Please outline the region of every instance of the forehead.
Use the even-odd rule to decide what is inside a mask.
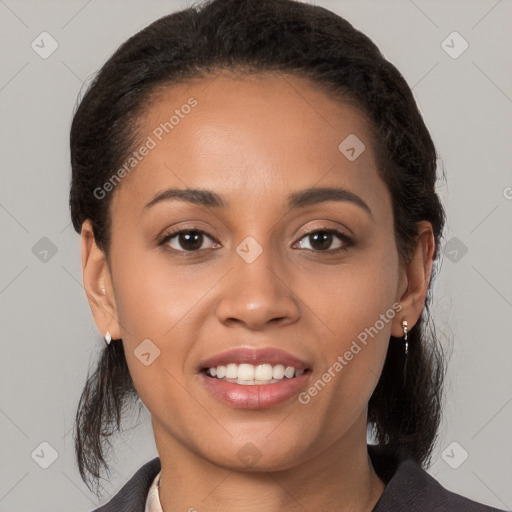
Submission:
[[[212,189],[248,207],[251,201],[272,200],[292,190],[316,186],[342,186],[359,195],[367,197],[366,202],[380,202],[376,209],[389,207],[387,191],[377,172],[367,121],[364,115],[352,106],[337,99],[306,79],[284,74],[261,74],[241,76],[214,76],[172,86],[153,97],[140,121],[138,155],[116,191],[114,201],[118,206],[140,211],[156,193],[170,187]]]

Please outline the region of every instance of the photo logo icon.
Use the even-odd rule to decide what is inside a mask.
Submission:
[[[448,465],[454,469],[456,469],[462,465],[466,461],[469,456],[468,452],[461,446],[458,442],[454,441],[442,452],[441,457]]]
[[[161,352],[159,348],[149,339],[145,339],[136,347],[134,351],[134,355],[146,366],[150,365],[159,357]]]
[[[448,259],[454,263],[456,263],[462,259],[468,251],[468,247],[457,237],[452,237],[446,244],[444,249],[444,253]]]
[[[57,49],[59,45],[57,41],[47,32],[43,31],[32,41],[31,46],[34,51],[43,59],[49,58]]]
[[[339,144],[338,148],[341,153],[350,161],[354,161],[364,152],[366,148],[364,143],[354,134],[350,134]]]
[[[48,442],[44,441],[35,448],[31,454],[31,458],[43,469],[47,469],[56,461],[58,457],[58,453]]]
[[[453,59],[457,59],[466,51],[469,46],[468,42],[463,38],[461,34],[456,31],[451,33],[442,41],[441,46],[444,51]]]
[[[241,462],[245,464],[248,468],[258,462],[262,456],[262,454],[258,448],[252,443],[248,442],[237,452],[237,456]]]
[[[41,262],[46,263],[56,254],[58,250],[56,245],[47,237],[42,237],[32,248],[32,252]]]
[[[263,251],[263,249],[261,246],[253,237],[249,236],[244,239],[238,246],[235,251],[248,263],[252,263],[259,257]]]

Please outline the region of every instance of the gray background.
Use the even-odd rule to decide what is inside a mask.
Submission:
[[[68,209],[69,165],[68,137],[72,113],[80,89],[125,39],[157,18],[184,6],[189,2],[89,0],[46,1],[0,0],[1,67],[0,76],[0,149],[1,159],[0,220],[2,237],[0,286],[1,328],[0,461],[0,511],[88,511],[99,504],[84,485],[75,466],[71,431],[77,404],[89,366],[93,364],[104,343],[93,322],[82,284],[79,235],[71,228]],[[448,180],[439,187],[448,215],[443,261],[435,287],[435,317],[437,329],[451,357],[447,378],[445,415],[430,473],[450,490],[506,510],[512,510],[512,375],[511,316],[512,304],[512,188],[510,128],[512,123],[511,0],[449,1],[406,0],[368,1],[325,0],[316,2],[339,13],[372,38],[409,82],[439,151]],[[147,410],[139,425],[118,437],[109,492],[113,495],[144,462],[157,455]],[[59,45],[53,54],[44,60],[30,46],[43,30],[49,32]],[[458,58],[453,58],[442,48],[442,41],[455,30],[470,44]],[[51,449],[40,443],[49,443],[59,456],[46,470],[39,465],[50,462]],[[461,40],[448,41],[454,52],[461,48]],[[126,429],[137,424],[126,421]]]

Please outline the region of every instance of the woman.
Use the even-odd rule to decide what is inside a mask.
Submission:
[[[317,511],[485,511],[496,510],[446,490],[425,472],[440,423],[444,360],[433,333],[427,329],[429,293],[446,215],[436,193],[436,150],[405,80],[366,36],[326,9],[289,0],[217,0],[161,18],[125,42],[103,67],[76,110],[71,131],[72,180],[70,202],[73,225],[81,235],[84,285],[96,324],[107,342],[96,371],[88,379],[77,411],[75,441],[78,464],[84,482],[89,476],[98,483],[108,437],[120,427],[121,411],[130,400],[139,398],[151,414],[158,457],[144,465],[113,499],[97,511]],[[367,426],[371,428],[378,445],[367,445]]]

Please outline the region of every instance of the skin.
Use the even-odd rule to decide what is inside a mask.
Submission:
[[[130,371],[140,398],[151,413],[156,445],[162,464],[160,499],[164,512],[191,510],[204,511],[370,511],[386,488],[373,469],[366,447],[367,406],[383,366],[390,335],[401,337],[404,318],[412,329],[424,305],[433,262],[434,240],[430,223],[418,223],[418,244],[409,264],[400,261],[394,238],[391,196],[379,175],[365,117],[351,106],[338,101],[307,80],[289,75],[266,75],[238,77],[223,75],[173,86],[151,103],[141,123],[142,141],[192,95],[199,104],[118,185],[113,195],[111,269],[96,245],[89,220],[82,225],[83,281],[95,321],[102,335],[109,330],[114,340],[122,338]],[[358,334],[374,324],[395,302],[404,308],[305,406],[294,397],[277,406],[259,410],[235,409],[215,399],[201,382],[197,365],[205,358],[238,346],[280,348],[312,364],[308,389],[349,347]],[[339,186],[357,195],[371,208],[371,215],[350,201],[328,201],[289,211],[286,206],[288,194],[311,186]],[[176,200],[163,202],[145,211],[144,205],[168,187],[209,189],[229,200],[227,208],[214,208]],[[191,259],[180,256],[192,245],[180,245],[179,236],[160,246],[153,240],[171,227],[203,230],[209,233]],[[326,250],[305,234],[321,229],[339,229],[352,237],[353,246],[333,236]],[[351,133],[366,144],[366,149],[355,161],[349,161],[337,147]],[[264,249],[261,255],[250,265],[236,253],[236,247],[249,235]],[[143,339],[149,339],[161,350],[160,356],[146,367],[133,353]],[[237,454],[249,441],[258,449],[259,459],[248,468]],[[330,255],[325,251],[347,246],[342,253]]]

